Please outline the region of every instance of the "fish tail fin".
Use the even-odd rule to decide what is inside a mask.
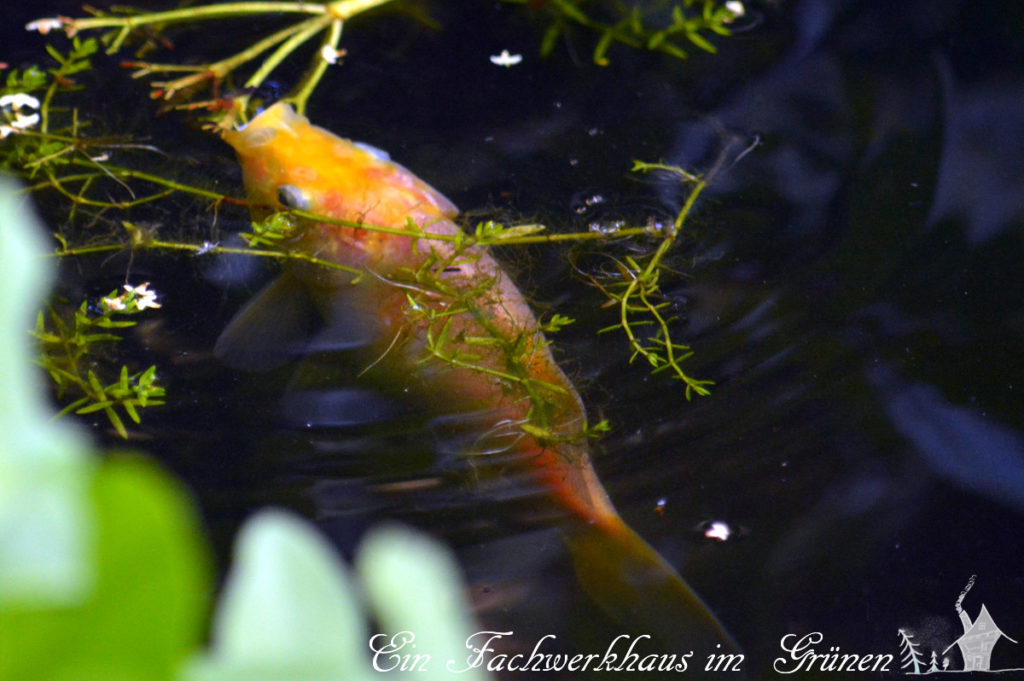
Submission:
[[[698,660],[709,653],[732,654],[742,661],[739,647],[700,598],[673,568],[643,539],[615,515],[603,522],[581,524],[567,531],[566,539],[580,585],[596,604],[617,622],[645,629],[633,633],[650,635],[661,643],[683,652],[693,650]]]

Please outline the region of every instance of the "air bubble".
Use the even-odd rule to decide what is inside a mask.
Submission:
[[[589,231],[591,232],[603,234],[614,234],[628,226],[627,222],[623,220],[609,220],[607,221],[597,221],[591,222],[588,226]]]

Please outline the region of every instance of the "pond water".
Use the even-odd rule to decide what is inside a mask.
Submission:
[[[674,180],[629,173],[633,158],[716,172],[669,263],[663,286],[694,356],[684,364],[690,374],[716,381],[710,396],[687,401],[677,383],[631,364],[622,334],[594,334],[615,320],[585,276],[610,264],[594,247],[509,249],[498,254],[537,307],[578,319],[556,337],[555,353],[579,388],[593,418],[608,418],[614,430],[591,449],[597,471],[624,518],[685,576],[743,646],[750,677],[770,677],[784,636],[822,633],[816,650],[896,655],[891,671],[899,671],[899,628],[914,631],[921,647],[938,658],[964,631],[953,604],[973,574],[978,576],[962,607],[973,619],[984,604],[1006,636],[1024,641],[1024,559],[1020,531],[1024,504],[1024,187],[1024,10],[1012,3],[802,1],[754,7],[742,33],[718,43],[720,53],[679,61],[618,46],[603,69],[589,62],[595,36],[575,31],[545,61],[536,57],[540,33],[535,17],[518,6],[467,2],[429,7],[438,29],[397,12],[352,22],[345,32],[346,57],[310,104],[310,119],[340,134],[381,146],[471,214],[543,221],[554,231],[671,220],[685,194]],[[151,281],[165,303],[159,320],[143,324],[124,347],[128,357],[157,364],[171,394],[168,406],[148,413],[133,445],[163,460],[196,494],[223,561],[239,523],[256,508],[280,504],[311,517],[349,557],[364,530],[385,519],[407,522],[442,538],[458,552],[481,625],[516,632],[513,649],[529,648],[546,633],[559,636],[552,649],[601,653],[624,627],[603,617],[578,588],[557,530],[558,514],[529,481],[504,477],[457,456],[473,422],[448,423],[390,393],[339,378],[330,400],[283,399],[289,370],[247,375],[219,365],[209,351],[229,318],[275,271],[250,261],[137,254],[130,262],[132,281]],[[167,155],[156,164],[174,177],[198,177],[228,194],[242,192],[231,151],[171,115],[155,119],[141,83],[109,69],[96,76],[109,95],[95,107],[110,123],[144,131]],[[195,240],[223,240],[249,226],[243,214],[178,204],[133,215]],[[123,283],[128,257],[65,262],[62,291],[98,296]],[[993,649],[991,668],[1024,667],[1022,646],[1004,640]],[[489,61],[504,49],[524,55],[522,63],[506,69]],[[176,55],[210,49],[199,39],[181,36]],[[725,542],[705,536],[716,521],[733,531]],[[954,670],[963,664],[955,648],[944,653]]]

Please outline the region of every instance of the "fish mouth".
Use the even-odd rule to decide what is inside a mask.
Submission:
[[[308,119],[297,113],[291,105],[284,102],[278,102],[262,112],[246,124],[232,130],[226,131],[223,135],[223,139],[239,153],[244,153],[267,146],[280,134],[285,133],[294,137],[298,137],[297,128],[304,123],[308,123]]]

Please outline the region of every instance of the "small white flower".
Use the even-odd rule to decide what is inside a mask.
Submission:
[[[0,108],[9,108],[13,111],[18,111],[23,108],[38,109],[40,106],[40,102],[37,98],[25,93],[15,93],[0,97]]]
[[[338,50],[329,45],[324,45],[321,49],[320,54],[323,60],[332,65],[337,64],[339,59],[345,55],[345,50]]]
[[[41,19],[35,20],[27,24],[25,28],[29,31],[37,31],[41,34],[47,34],[52,30],[60,30],[65,24],[58,18],[45,18]]]
[[[103,297],[100,302],[103,307],[110,311],[123,311],[126,307],[125,303],[121,296],[116,297]]]
[[[511,54],[506,48],[498,55],[494,55],[490,56],[490,60],[493,64],[509,68],[520,63],[523,58],[521,54]]]
[[[6,137],[14,132],[32,127],[40,121],[39,113],[25,114],[21,113],[21,109],[39,109],[40,103],[37,98],[25,93],[14,93],[0,97],[0,108],[5,108],[14,112],[14,120],[3,126],[0,132],[0,138]]]
[[[136,287],[129,285],[124,285],[124,289],[128,292],[128,296],[135,298],[135,305],[138,310],[144,310],[148,308],[160,308],[161,306],[156,300],[157,292],[148,290],[149,282],[146,282]]]
[[[139,310],[143,310],[149,308],[157,309],[161,308],[161,304],[156,302],[155,294],[138,300],[136,304]]]
[[[36,113],[27,116],[20,113],[15,113],[15,119],[11,124],[12,127],[19,129],[27,129],[37,124],[40,120],[40,114]]]
[[[733,19],[744,16],[745,14],[745,5],[739,0],[730,0],[724,3],[724,7],[733,15]]]
[[[713,521],[704,532],[704,536],[710,539],[714,539],[720,541],[726,541],[732,534],[732,530],[727,523],[720,521]]]

